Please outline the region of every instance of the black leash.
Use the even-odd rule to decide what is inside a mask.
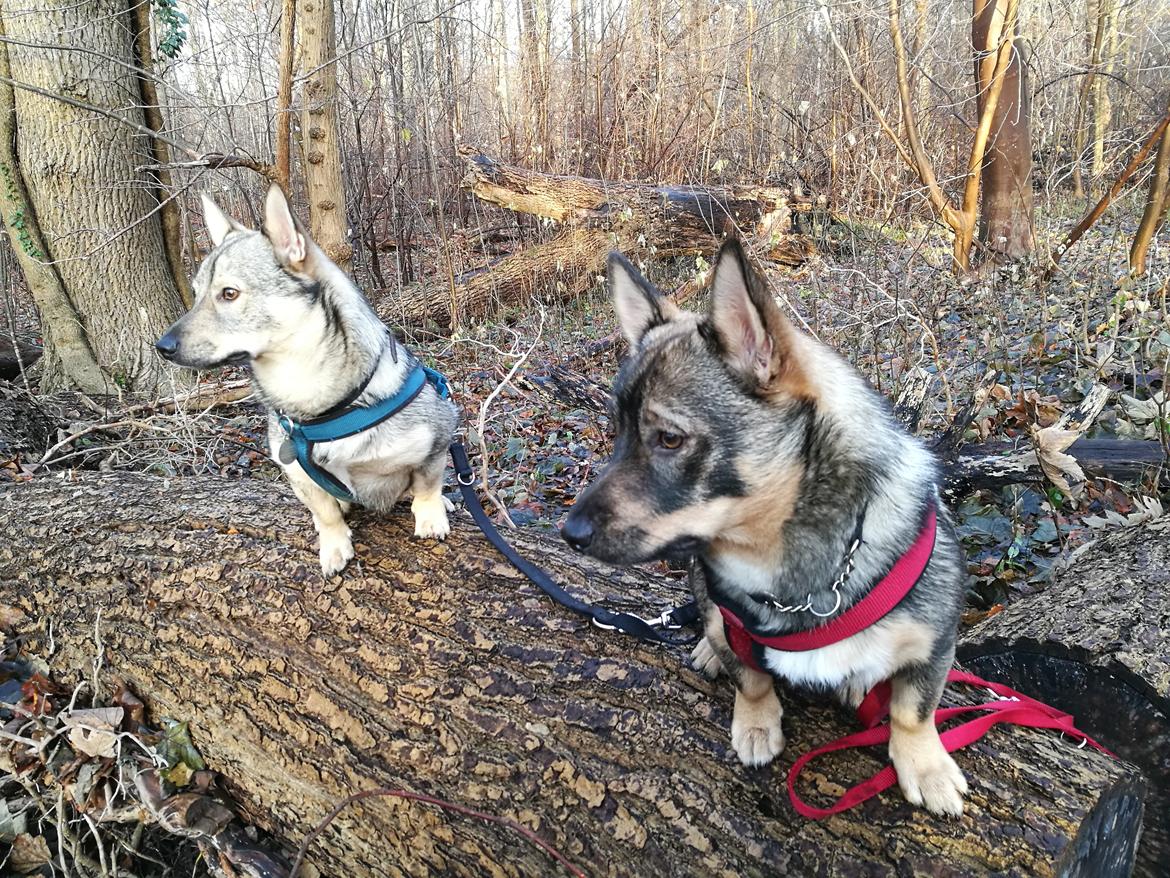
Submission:
[[[592,620],[598,627],[609,630],[617,630],[642,640],[673,645],[680,645],[690,641],[666,633],[692,624],[698,620],[699,612],[695,601],[666,612],[657,618],[649,620],[629,613],[617,612],[579,600],[555,582],[547,573],[518,554],[498,531],[483,508],[475,491],[476,479],[462,443],[456,440],[449,448],[457,479],[466,507],[488,541],[507,558],[509,562],[558,604]]]

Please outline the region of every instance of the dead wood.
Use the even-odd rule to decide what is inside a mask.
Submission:
[[[503,258],[452,282],[433,281],[411,287],[384,308],[383,317],[411,325],[432,321],[449,327],[454,303],[458,320],[479,317],[501,306],[527,302],[535,293],[549,300],[568,300],[589,288],[602,272],[607,251],[616,248],[637,259],[661,259],[684,255],[711,255],[728,228],[738,228],[744,236],[759,242],[761,253],[773,261],[793,265],[804,263],[816,250],[808,237],[794,233],[792,214],[813,211],[819,199],[796,195],[784,188],[763,186],[698,187],[694,186],[662,186],[539,173],[498,162],[475,149],[462,150],[468,170],[461,186],[486,203],[560,223],[564,230],[551,241]]]
[[[973,783],[966,816],[956,821],[932,819],[891,793],[822,823],[795,817],[784,794],[784,773],[796,755],[854,728],[847,713],[820,700],[788,697],[788,750],[772,768],[747,771],[729,750],[730,685],[709,683],[687,668],[684,650],[641,645],[597,630],[552,604],[501,560],[460,513],[445,545],[412,540],[410,515],[355,516],[356,560],[343,577],[321,581],[309,515],[281,483],[109,475],[47,477],[0,490],[0,607],[62,679],[91,675],[98,637],[103,680],[127,680],[155,715],[185,718],[207,763],[226,776],[246,819],[295,845],[336,803],[354,792],[385,786],[410,789],[514,819],[536,831],[592,876],[826,874],[892,875],[934,871],[941,862],[956,874],[1105,874],[1102,864],[1123,863],[1136,838],[1143,783],[1131,768],[1041,731],[998,729],[958,759]],[[324,875],[553,875],[550,859],[500,828],[401,801],[378,798],[346,808],[312,846],[309,859]],[[658,573],[615,572],[565,552],[556,541],[523,530],[512,535],[520,549],[585,598],[650,611],[683,600],[682,586]],[[803,793],[821,802],[877,769],[882,754],[858,753],[814,767]]]
[[[1170,632],[1170,519],[1163,518],[1143,525],[1114,531],[1086,547],[1054,583],[1035,595],[1014,599],[1004,610],[964,634],[960,655],[973,669],[1076,714],[1081,730],[1104,739],[1117,753],[1141,766],[1151,785],[1135,875],[1152,877],[1164,875],[1170,848]]]

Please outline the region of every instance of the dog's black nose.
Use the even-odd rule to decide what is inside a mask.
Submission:
[[[179,347],[179,342],[177,337],[172,333],[168,332],[155,343],[156,350],[167,360],[173,359],[177,352]]]
[[[593,523],[584,515],[570,514],[566,519],[561,530],[562,537],[572,548],[578,551],[584,551],[592,542],[594,535]]]

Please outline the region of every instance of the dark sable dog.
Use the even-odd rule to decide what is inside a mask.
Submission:
[[[964,587],[964,564],[954,527],[938,499],[936,463],[928,451],[894,422],[883,400],[848,363],[787,321],[736,241],[724,245],[715,263],[709,314],[683,312],[662,296],[617,253],[610,258],[610,287],[630,352],[614,387],[616,436],[613,458],[598,479],[581,495],[563,526],[563,536],[572,546],[609,562],[626,564],[664,558],[697,558],[691,585],[704,613],[706,635],[692,654],[696,667],[712,676],[725,669],[738,686],[731,729],[733,747],[745,765],[765,765],[783,749],[782,710],[771,674],[796,684],[834,690],[851,706],[881,680],[892,683],[890,755],[906,798],[936,813],[959,815],[967,787],[963,774],[941,744],[933,719],[952,661]],[[763,673],[746,666],[730,649],[718,605],[733,609],[749,630],[770,635],[812,630],[862,598],[918,539],[931,504],[938,510],[935,547],[920,578],[906,597],[876,624],[831,645],[798,653],[754,646]],[[855,534],[862,540],[852,557],[853,571],[841,582]]]

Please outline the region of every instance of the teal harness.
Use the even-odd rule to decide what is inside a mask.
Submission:
[[[363,393],[373,374],[333,408],[318,417],[300,423],[278,412],[278,423],[288,437],[279,450],[279,460],[287,466],[295,460],[316,484],[341,502],[358,502],[347,485],[311,459],[314,445],[354,436],[378,425],[401,411],[415,399],[429,380],[441,399],[450,399],[450,389],[444,375],[417,363],[397,393],[370,406],[351,405]],[[680,643],[667,632],[696,622],[699,614],[695,602],[663,612],[659,617],[648,619],[590,604],[575,597],[554,581],[546,572],[519,555],[497,530],[482,506],[476,492],[477,481],[461,441],[453,440],[449,448],[458,484],[468,511],[487,539],[521,572],[559,604],[590,619],[599,627],[609,630],[619,630],[643,640],[666,643]]]
[[[429,380],[441,399],[448,399],[450,395],[447,379],[440,373],[417,362],[399,390],[393,395],[370,406],[343,405],[339,411],[300,422],[282,414],[278,417],[278,423],[288,438],[278,453],[282,463],[289,464],[295,459],[315,483],[338,500],[351,503],[357,502],[350,488],[334,475],[313,461],[312,452],[315,444],[335,441],[357,435],[382,423],[401,411],[415,399]],[[353,397],[360,395],[364,384]]]

